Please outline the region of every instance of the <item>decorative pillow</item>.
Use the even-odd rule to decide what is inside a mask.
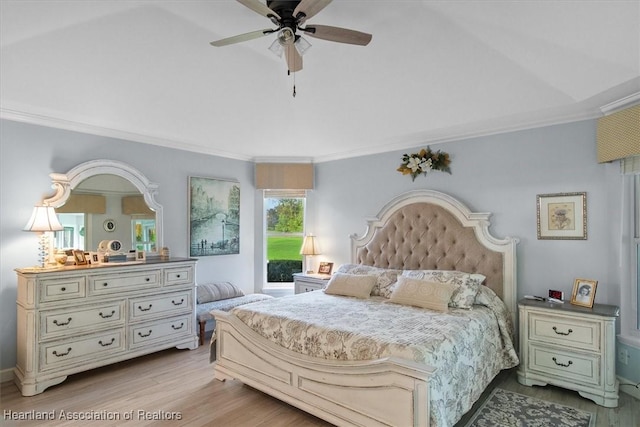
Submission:
[[[486,278],[483,274],[473,274],[456,271],[442,270],[404,270],[402,276],[416,279],[425,280],[432,282],[454,284],[456,288],[449,303],[450,307],[469,309],[472,307],[480,287]]]
[[[376,283],[376,277],[371,275],[360,275],[340,273],[335,273],[329,281],[325,289],[325,293],[328,294],[348,296],[364,299],[369,298],[372,290]]]
[[[228,282],[215,282],[217,283],[197,284],[197,302],[198,304],[244,296],[243,291],[236,286]]]
[[[387,269],[376,267],[359,264],[345,264],[340,266],[336,273],[343,273],[359,275],[371,275],[376,277],[376,283],[371,293],[374,296],[382,296],[386,298],[389,298],[398,277],[402,272],[401,270]]]
[[[400,276],[390,297],[390,302],[406,305],[416,306],[442,312],[447,312],[450,299],[456,288],[454,284],[433,282]]]

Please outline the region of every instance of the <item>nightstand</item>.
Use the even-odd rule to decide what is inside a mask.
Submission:
[[[321,274],[313,274],[297,273],[292,276],[294,276],[295,290],[295,294],[313,291],[323,289],[326,285],[331,277],[331,275]]]
[[[529,386],[550,384],[577,391],[582,396],[604,407],[618,407],[619,384],[616,378],[615,367],[615,325],[620,309],[616,306],[595,303],[592,309],[569,304],[557,304],[523,299],[519,301],[520,361],[518,372],[518,383]]]

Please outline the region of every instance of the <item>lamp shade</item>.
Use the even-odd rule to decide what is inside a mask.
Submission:
[[[320,254],[315,237],[316,236],[310,235],[304,236],[303,244],[299,254],[307,256],[312,255],[316,255]]]
[[[23,229],[25,231],[40,232],[57,231],[64,230],[58,219],[54,208],[49,206],[35,206],[31,216],[28,222]]]

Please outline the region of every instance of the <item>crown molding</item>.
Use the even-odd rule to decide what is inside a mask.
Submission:
[[[67,119],[41,114],[37,114],[21,111],[16,109],[0,108],[0,118],[3,119],[59,129],[124,140],[176,149],[180,150],[212,155],[227,158],[246,161],[252,161],[251,156],[245,156],[226,151],[210,149],[197,144],[149,135],[132,132],[85,123],[75,120]]]
[[[618,111],[632,106],[637,103],[640,103],[640,92],[637,92],[617,100],[609,103],[599,108],[603,114],[608,115],[614,113]]]

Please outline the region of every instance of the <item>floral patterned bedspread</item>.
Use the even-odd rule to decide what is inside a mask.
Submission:
[[[342,360],[370,360],[391,356],[395,356],[431,365],[438,369],[431,379],[431,425],[443,427],[455,424],[469,409],[500,370],[516,366],[519,362],[512,342],[513,325],[506,306],[490,289],[482,287],[471,310],[451,308],[447,314],[420,308],[395,304],[382,297],[362,299],[330,295],[317,291],[253,303],[234,308],[231,312],[256,332],[287,349],[318,358]]]

